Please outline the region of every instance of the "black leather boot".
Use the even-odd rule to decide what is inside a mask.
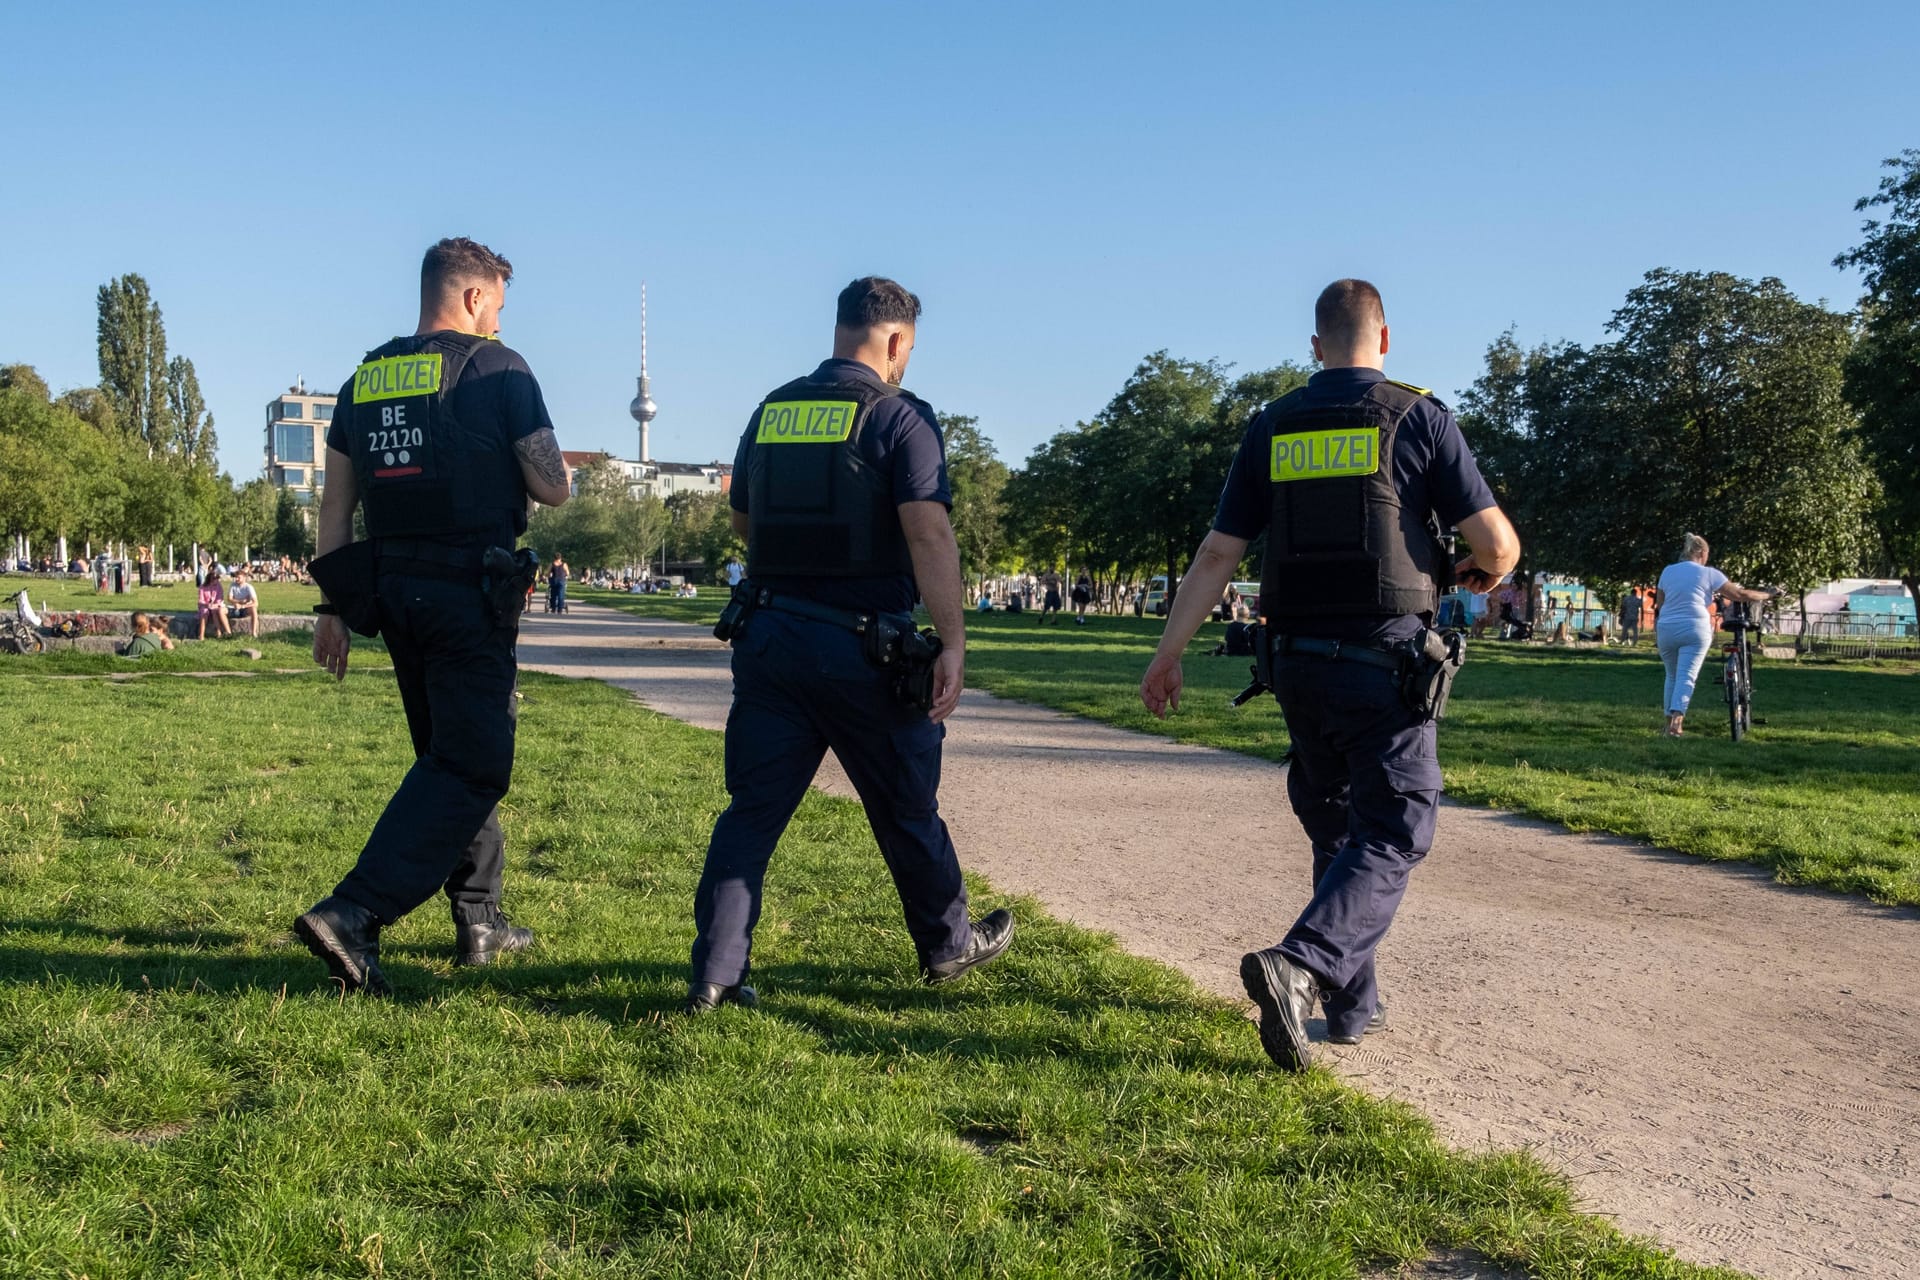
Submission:
[[[331,975],[351,992],[357,991],[372,996],[386,996],[392,992],[378,964],[378,940],[381,924],[369,910],[330,894],[294,921],[294,932],[315,956],[325,963]]]
[[[1305,1025],[1319,996],[1319,978],[1276,950],[1269,949],[1245,954],[1241,963],[1241,973],[1246,991],[1260,1009],[1259,1031],[1263,1047],[1275,1063],[1287,1071],[1305,1071],[1312,1060]]]
[[[469,966],[490,964],[500,953],[527,950],[534,943],[534,933],[530,928],[513,925],[506,915],[496,909],[490,918],[470,923],[456,922],[456,964]]]
[[[754,988],[743,983],[730,986],[708,983],[691,983],[683,1009],[688,1015],[698,1015],[713,1011],[724,1004],[732,1003],[750,1009],[757,1005],[757,994]]]
[[[960,956],[938,964],[923,962],[921,968],[923,980],[930,985],[938,985],[955,980],[973,968],[996,959],[1008,949],[1014,933],[1014,919],[1008,910],[998,909],[971,923],[971,935],[966,949]]]

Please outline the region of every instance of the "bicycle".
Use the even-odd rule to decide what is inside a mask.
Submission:
[[[1755,722],[1752,716],[1752,647],[1747,633],[1761,630],[1760,623],[1752,620],[1750,605],[1736,602],[1725,611],[1722,624],[1734,637],[1733,642],[1724,647],[1726,655],[1721,681],[1728,706],[1731,740],[1739,743]]]
[[[45,642],[38,630],[20,618],[0,615],[0,652],[16,654],[38,654],[44,650]]]

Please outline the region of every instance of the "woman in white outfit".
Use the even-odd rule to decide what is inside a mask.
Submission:
[[[1746,589],[1728,579],[1724,573],[1707,565],[1709,549],[1706,539],[1689,532],[1683,538],[1680,561],[1665,568],[1656,589],[1656,643],[1665,667],[1665,735],[1679,736],[1701,666],[1714,641],[1709,606],[1716,597],[1756,603],[1770,598],[1768,592]]]

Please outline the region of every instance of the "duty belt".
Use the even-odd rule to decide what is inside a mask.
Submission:
[[[1276,658],[1289,654],[1323,657],[1332,660],[1353,661],[1397,671],[1402,669],[1405,659],[1404,653],[1396,650],[1388,650],[1356,642],[1325,638],[1278,635],[1271,638],[1271,653]]]
[[[461,547],[448,544],[409,538],[383,538],[375,541],[375,554],[380,572],[415,573],[465,584],[478,584],[482,575],[482,550],[476,547]]]
[[[762,588],[754,591],[753,602],[755,608],[772,610],[845,628],[859,635],[864,635],[875,619],[876,614],[836,609],[801,598],[775,594],[770,589]]]

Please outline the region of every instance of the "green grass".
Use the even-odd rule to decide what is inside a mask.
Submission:
[[[0,594],[8,603],[19,590],[26,588],[36,610],[100,612],[130,612],[137,609],[194,612],[197,608],[197,588],[191,580],[145,588],[135,586],[125,593],[97,593],[90,578],[54,579],[8,575],[0,577]],[[265,614],[308,614],[320,598],[317,588],[297,583],[253,582]],[[223,579],[223,585],[231,586],[231,579]]]
[[[0,1276],[76,1276],[1207,1276],[1347,1277],[1448,1247],[1471,1248],[1547,1277],[1707,1276],[1570,1209],[1567,1185],[1522,1154],[1451,1154],[1409,1108],[1371,1100],[1320,1072],[1295,1078],[1271,1071],[1237,1011],[1198,994],[1180,976],[1017,902],[1022,932],[1008,959],[948,990],[919,987],[894,899],[857,806],[810,794],[778,854],[755,960],[764,1006],[689,1021],[670,1012],[685,987],[691,891],[722,792],[720,738],[654,716],[601,685],[527,677],[515,791],[501,808],[510,843],[509,909],[541,933],[537,950],[482,971],[452,969],[445,909],[433,902],[385,936],[393,1001],[339,1000],[286,926],[346,868],[408,758],[391,679],[366,671],[337,686],[318,673],[247,681],[244,731],[205,733],[206,723],[235,724],[232,684],[162,676],[127,682],[11,680],[0,751]]]
[[[1711,665],[1702,673],[1684,739],[1658,736],[1663,669],[1650,641],[1633,650],[1574,651],[1483,642],[1472,645],[1438,740],[1449,794],[1457,800],[1517,810],[1580,830],[1609,831],[1706,858],[1747,860],[1768,867],[1781,881],[1867,895],[1882,904],[1920,905],[1920,670],[1910,663],[1757,662],[1756,715],[1767,721],[1739,745],[1729,740],[1724,703]],[[1224,630],[1210,623],[1189,651],[1182,710],[1158,722],[1139,704],[1137,686],[1163,625],[1158,619],[1098,618],[1085,627],[997,614],[969,614],[968,683],[972,686],[1124,727],[1278,760],[1289,742],[1278,708],[1269,697],[1232,711],[1226,701],[1246,683],[1249,660],[1207,657]],[[625,607],[691,619],[717,615],[721,601],[642,601]]]
[[[0,681],[61,676],[112,674],[122,676],[219,671],[258,674],[284,670],[319,671],[312,659],[312,630],[306,627],[288,631],[270,632],[257,637],[241,635],[204,641],[176,640],[176,647],[135,660],[108,653],[92,653],[63,650],[56,644],[43,654],[29,656],[0,653]],[[391,658],[380,640],[354,636],[349,667],[391,668]],[[255,648],[263,655],[258,660],[246,657],[241,650]],[[114,637],[123,644],[127,637]]]

